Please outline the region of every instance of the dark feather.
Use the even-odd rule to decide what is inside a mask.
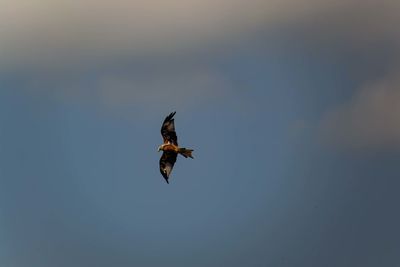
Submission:
[[[164,121],[162,125],[161,132],[162,138],[163,136],[164,143],[171,143],[175,145],[178,145],[176,132],[175,131],[174,120],[173,118],[176,112],[173,112],[167,116]]]
[[[176,153],[172,151],[164,151],[159,161],[160,171],[162,175],[165,179],[167,183],[169,183],[168,180],[169,176],[172,171],[172,170],[177,158],[177,153]]]

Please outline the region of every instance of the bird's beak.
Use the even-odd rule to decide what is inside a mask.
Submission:
[[[158,148],[158,152],[162,151],[161,150],[159,146]]]

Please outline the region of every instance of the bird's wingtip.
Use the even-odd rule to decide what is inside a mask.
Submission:
[[[165,121],[169,121],[173,119],[173,118],[176,113],[176,111],[172,112],[165,118]]]

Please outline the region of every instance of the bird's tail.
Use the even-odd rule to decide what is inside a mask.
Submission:
[[[193,159],[192,152],[193,150],[192,149],[180,148],[179,147],[178,153],[185,157],[186,158],[190,157],[191,158]]]

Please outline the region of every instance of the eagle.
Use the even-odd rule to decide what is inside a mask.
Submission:
[[[187,158],[189,157],[193,159],[192,152],[194,150],[181,147],[178,146],[177,136],[175,131],[174,118],[173,118],[176,112],[172,112],[167,116],[163,122],[161,129],[161,134],[163,138],[163,144],[159,146],[158,151],[164,151],[160,159],[159,164],[160,171],[167,183],[169,183],[168,179],[171,172],[176,161],[178,154],[182,155],[183,157]]]

